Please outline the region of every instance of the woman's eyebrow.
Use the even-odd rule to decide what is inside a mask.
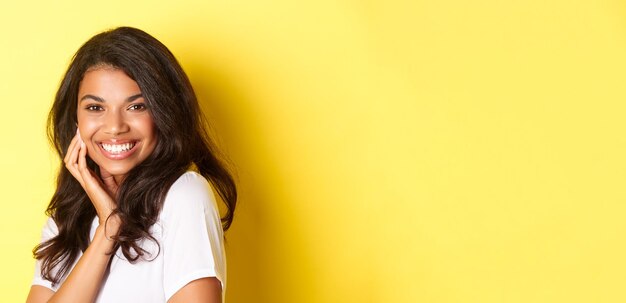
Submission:
[[[99,97],[93,95],[87,94],[88,95],[84,95],[80,100],[80,102],[81,102],[87,99],[91,99],[98,102],[105,102],[105,100]]]
[[[127,98],[126,101],[127,102],[131,102],[135,100],[143,97],[142,93],[140,93],[135,95],[134,95]]]
[[[80,99],[81,102],[87,99],[91,99],[98,102],[105,102],[105,100],[103,98],[89,94],[85,95]],[[133,95],[127,98],[126,101],[127,102],[131,102],[135,100],[143,97],[142,93],[138,93],[140,94]]]

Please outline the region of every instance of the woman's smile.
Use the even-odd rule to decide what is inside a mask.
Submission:
[[[101,143],[97,144],[100,148],[100,150],[104,156],[110,159],[115,160],[119,160],[124,159],[130,156],[137,150],[135,147],[138,146],[137,141],[132,141],[125,143]]]

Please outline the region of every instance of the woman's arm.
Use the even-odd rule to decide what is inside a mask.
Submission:
[[[56,293],[48,288],[38,285],[32,285],[26,303],[53,302],[93,302],[99,290],[103,277],[111,256],[106,254],[113,248],[113,241],[105,236],[103,226],[98,226],[93,240],[83,255],[79,258],[78,262],[60,288]],[[119,223],[111,217],[107,226],[107,234],[116,233]]]
[[[111,256],[107,254],[113,248],[113,241],[108,239],[104,233],[104,228],[99,226],[97,229],[93,240],[89,246],[60,288],[56,293],[51,290],[41,286],[36,285],[32,286],[26,303],[55,302],[93,302],[97,295],[101,285],[103,277]],[[107,228],[107,233],[116,231],[115,224],[110,219]]]
[[[167,303],[184,303],[188,302],[193,303],[197,302],[210,303],[222,303],[222,296],[221,283],[216,277],[208,277],[195,280],[187,284],[173,295]]]
[[[111,257],[109,253],[113,247],[114,242],[106,237],[104,233],[104,226],[99,226],[96,230],[94,238],[85,252],[80,258],[78,262],[60,288],[48,302],[93,302],[95,299],[101,286],[103,277]],[[107,228],[107,234],[111,228],[115,228],[110,219]]]
[[[26,303],[31,303],[48,302],[49,299],[53,296],[55,292],[48,288],[40,285],[32,285],[26,301]]]
[[[118,188],[107,184],[103,185],[108,189],[104,190],[102,183],[93,174],[86,165],[86,147],[77,132],[68,149],[68,153],[64,160],[66,167],[79,182],[87,193],[97,212],[100,224],[96,229],[95,235],[88,247],[69,274],[67,278],[56,293],[50,290],[44,291],[45,287],[31,287],[27,302],[31,303],[48,302],[94,302],[101,286],[103,277],[112,255],[109,254],[114,246],[114,242],[111,237],[117,235],[120,225],[117,215],[110,215],[115,206],[115,202],[110,195]]]

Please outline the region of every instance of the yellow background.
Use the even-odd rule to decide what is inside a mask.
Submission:
[[[194,84],[223,147],[237,167],[241,198],[234,226],[228,233],[228,302],[626,302],[626,143],[625,128],[626,98],[626,6],[623,1],[535,1],[459,0],[267,1],[108,1],[43,1],[0,4],[0,183],[2,187],[0,214],[0,302],[20,302],[26,298],[34,263],[30,251],[37,242],[45,218],[43,212],[51,196],[57,161],[47,146],[44,134],[45,119],[58,83],[72,55],[89,37],[105,29],[126,24],[142,28],[164,42],[180,60]]]

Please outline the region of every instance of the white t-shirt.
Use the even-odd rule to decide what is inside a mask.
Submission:
[[[167,302],[171,296],[191,281],[206,277],[217,277],[222,283],[222,301],[224,301],[226,282],[226,262],[223,241],[223,231],[215,197],[206,179],[198,173],[189,171],[183,174],[171,187],[166,196],[163,207],[157,222],[149,230],[160,245],[160,253],[154,241],[144,240],[140,246],[153,255],[144,255],[145,260],[139,259],[134,264],[127,261],[119,248],[113,257],[109,271],[105,276],[96,302]],[[53,287],[50,281],[43,279],[40,271],[41,261],[37,259],[33,285],[41,285],[56,291],[65,280]],[[42,242],[54,237],[59,232],[55,223],[50,217],[42,230]],[[90,237],[93,239],[98,222],[97,216],[92,223]]]

